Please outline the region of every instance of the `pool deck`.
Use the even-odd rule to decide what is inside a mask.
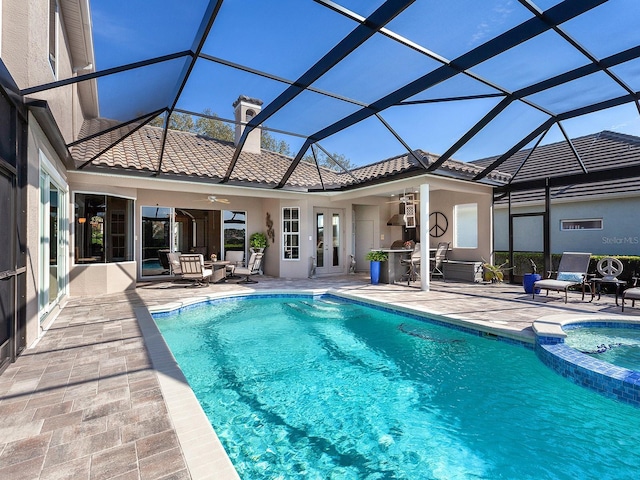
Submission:
[[[533,340],[532,324],[538,318],[549,315],[590,313],[611,316],[632,316],[640,314],[640,309],[627,307],[623,315],[611,294],[589,303],[590,295],[582,302],[580,293],[572,292],[566,305],[562,295],[551,292],[533,300],[519,285],[497,284],[476,284],[433,281],[429,293],[404,285],[370,285],[367,276],[358,274],[314,279],[276,279],[259,276],[259,283],[247,285],[228,283],[195,288],[172,282],[140,283],[136,289],[125,293],[84,298],[69,298],[57,318],[37,343],[26,351],[0,375],[0,478],[21,479],[238,479],[201,410],[194,404],[195,398],[149,319],[147,308],[216,293],[245,293],[274,290],[331,290],[386,304],[392,304],[448,317],[460,322],[527,342]]]

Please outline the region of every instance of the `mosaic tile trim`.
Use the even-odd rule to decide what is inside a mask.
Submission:
[[[577,384],[595,391],[603,395],[640,408],[640,372],[630,370],[610,364],[584,354],[566,345],[562,339],[542,337],[537,339],[535,351],[539,359],[546,365],[561,375]],[[544,343],[546,340],[553,340],[553,342]]]
[[[322,295],[304,294],[249,294],[245,295],[237,295],[210,299],[204,298],[199,301],[185,305],[180,306],[174,309],[156,312],[152,312],[152,318],[161,318],[171,316],[188,311],[194,308],[200,308],[207,305],[213,305],[223,303],[233,302],[241,300],[252,299],[277,298],[313,299],[322,297]]]
[[[589,322],[578,322],[567,324],[563,326],[563,330],[568,330],[585,327],[612,328],[639,329],[640,329],[640,323],[635,322],[613,321],[597,321],[593,322],[591,321]]]

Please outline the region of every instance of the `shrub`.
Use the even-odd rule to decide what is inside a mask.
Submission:
[[[267,239],[266,235],[262,233],[258,232],[255,233],[254,233],[249,237],[249,241],[250,247],[255,248],[265,248],[268,246]]]
[[[617,277],[631,285],[632,277],[640,276],[640,256],[606,255],[592,255],[589,266],[588,273],[593,274],[597,274],[597,263],[601,258],[610,257],[616,258],[622,262],[623,266],[623,273]],[[526,273],[531,272],[531,265],[529,259],[532,259],[537,264],[538,273],[545,277],[547,276],[544,266],[544,254],[541,252],[514,252],[514,257],[513,266],[514,276],[521,278]],[[508,252],[500,251],[494,254],[496,264],[505,263],[508,259]],[[552,254],[552,260],[551,271],[557,271],[562,254]]]
[[[369,252],[365,255],[365,259],[368,261],[378,261],[382,262],[388,260],[388,255],[386,252],[375,250]]]

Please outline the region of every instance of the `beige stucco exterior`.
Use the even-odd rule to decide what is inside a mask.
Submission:
[[[26,247],[28,255],[26,297],[26,344],[30,345],[39,338],[42,329],[47,327],[63,303],[68,292],[69,267],[72,263],[71,253],[68,247],[71,238],[68,226],[69,206],[59,209],[63,213],[58,219],[62,227],[65,260],[55,268],[64,269],[62,289],[53,288],[50,294],[57,298],[43,310],[39,303],[40,286],[43,275],[50,275],[43,263],[50,259],[41,258],[40,249],[42,235],[40,217],[40,174],[44,171],[66,199],[70,198],[67,180],[67,170],[53,143],[36,117],[30,113],[28,117],[27,148],[27,203],[23,214],[27,216]],[[3,0],[0,4],[2,8],[1,53],[2,60],[19,89],[42,85],[73,76],[75,66],[69,42],[70,35],[65,26],[65,18],[62,6],[57,29],[57,63],[55,71],[50,67],[48,51],[49,0]],[[58,130],[66,143],[75,140],[84,119],[82,111],[95,113],[97,105],[94,94],[87,96],[86,92],[95,92],[95,85],[87,85],[79,90],[77,86],[66,86],[35,93],[25,98],[27,105],[30,99],[45,100]],[[82,2],[66,0],[60,3],[77,4],[79,10]],[[86,52],[86,58],[92,58],[93,52]],[[82,105],[88,100],[93,106]]]
[[[383,248],[402,237],[402,227],[387,226],[387,219],[398,210],[397,203],[389,203],[390,193],[409,188],[416,189],[426,181],[433,190],[430,195],[431,211],[437,210],[447,214],[451,226],[442,238],[430,239],[428,246],[432,248],[440,241],[453,242],[453,210],[456,204],[478,203],[478,247],[473,249],[452,248],[450,258],[460,260],[478,260],[492,258],[492,203],[491,188],[459,181],[427,176],[399,184],[335,194],[316,194],[254,189],[239,187],[213,187],[202,183],[162,179],[112,176],[72,170],[69,174],[71,192],[94,193],[122,196],[135,200],[135,259],[138,265],[136,279],[141,280],[141,259],[140,240],[142,235],[140,218],[142,206],[155,206],[203,210],[238,210],[247,212],[247,235],[257,232],[267,233],[266,218],[268,213],[272,221],[275,235],[265,253],[263,268],[264,274],[286,278],[306,278],[310,272],[311,258],[316,255],[315,223],[314,212],[318,209],[328,209],[341,213],[340,255],[342,267],[332,273],[348,273],[349,255],[355,254],[352,239],[354,234],[353,225],[360,219],[367,218],[373,222],[376,234],[371,248]],[[300,258],[294,260],[282,258],[282,212],[285,207],[299,208],[301,219],[300,244]],[[71,275],[71,295],[91,291],[90,285],[95,283],[85,265],[83,275]],[[229,200],[229,205],[207,203],[206,196],[212,193]],[[131,288],[130,281],[124,277],[122,287]],[[369,267],[358,259],[359,270]],[[429,220],[421,215],[421,221]]]

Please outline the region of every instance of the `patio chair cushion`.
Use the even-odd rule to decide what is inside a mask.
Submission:
[[[623,293],[623,298],[628,299],[636,300],[640,300],[640,287],[635,287],[625,290]]]
[[[559,272],[557,276],[557,280],[560,281],[566,281],[575,283],[579,283],[583,281],[584,275],[583,273],[575,272]]]

